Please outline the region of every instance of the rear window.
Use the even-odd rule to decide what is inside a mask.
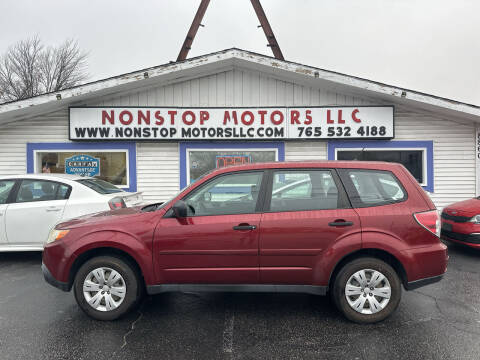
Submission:
[[[346,169],[341,171],[343,180],[346,186],[349,197],[354,207],[369,207],[401,202],[406,200],[407,194],[400,182],[390,171],[370,170]]]
[[[123,190],[108,182],[100,179],[92,178],[84,178],[86,179],[77,180],[78,183],[80,183],[101,194],[110,194],[114,193],[123,192]]]

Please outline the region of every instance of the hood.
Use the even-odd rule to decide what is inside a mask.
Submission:
[[[135,206],[137,207],[124,208],[108,211],[90,214],[86,215],[76,218],[60,223],[55,227],[58,229],[70,229],[79,227],[87,225],[99,225],[111,222],[117,222],[128,219],[128,221],[132,221],[132,219],[143,214],[145,214],[142,210],[143,206]]]
[[[480,200],[477,198],[467,200],[463,201],[452,204],[444,208],[444,210],[447,214],[455,216],[468,216],[466,217],[474,216],[480,214]]]

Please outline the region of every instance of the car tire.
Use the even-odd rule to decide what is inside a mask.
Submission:
[[[110,256],[99,256],[89,260],[82,265],[75,276],[74,285],[74,292],[75,298],[79,306],[86,314],[95,319],[105,321],[114,320],[120,317],[129,311],[136,303],[140,292],[140,284],[139,277],[133,266],[126,261],[118,257]]]
[[[366,257],[362,257],[347,263],[339,272],[334,281],[332,297],[335,304],[340,311],[351,321],[362,324],[379,322],[391,315],[398,307],[401,297],[402,288],[400,279],[395,270],[388,264],[376,258]]]

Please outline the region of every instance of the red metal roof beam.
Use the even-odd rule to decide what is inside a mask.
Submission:
[[[182,61],[186,59],[195,37],[199,27],[202,26],[201,22],[203,18],[209,4],[210,0],[202,0],[189,30],[186,37],[176,61]]]
[[[264,32],[268,42],[268,46],[271,48],[274,55],[276,59],[284,60],[284,58],[278,43],[275,37],[272,29],[269,23],[265,13],[259,0],[250,0],[253,6]]]

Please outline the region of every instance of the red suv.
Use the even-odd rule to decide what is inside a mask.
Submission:
[[[337,307],[348,319],[361,323],[377,322],[389,316],[397,307],[401,297],[402,285],[408,290],[440,280],[447,269],[447,248],[439,241],[440,219],[433,203],[406,169],[400,164],[365,162],[300,162],[254,164],[217,169],[198,180],[168,202],[139,208],[121,209],[87,216],[59,224],[51,233],[44,250],[42,269],[47,282],[65,291],[73,289],[78,305],[91,317],[101,320],[112,320],[124,314],[138,301],[144,290],[149,294],[177,291],[299,292],[320,295],[330,293]]]

